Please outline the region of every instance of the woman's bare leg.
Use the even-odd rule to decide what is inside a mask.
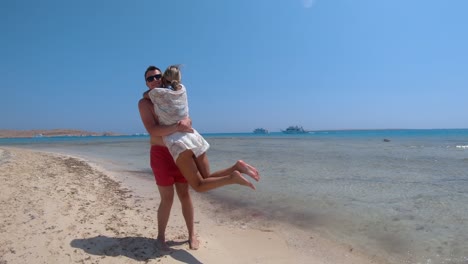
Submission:
[[[210,167],[208,159],[208,157],[205,152],[198,157],[193,156],[194,159],[196,163],[198,169],[203,178],[205,179],[209,177],[210,177]],[[230,174],[226,174],[222,176],[225,176]]]
[[[256,168],[252,166],[241,160],[238,160],[233,166],[217,171],[210,175],[210,167],[208,159],[206,152],[195,158],[195,160],[197,167],[203,178],[216,177],[220,177],[230,175],[235,171],[239,171],[241,173],[248,175],[259,182],[260,176]]]
[[[204,179],[198,169],[197,164],[193,156],[193,152],[190,150],[186,150],[180,154],[176,161],[176,164],[181,172],[187,180],[189,184],[195,191],[199,192],[203,192],[227,185],[232,184],[237,184],[249,187],[255,189],[252,183],[243,177],[239,171],[234,171],[228,175],[224,176],[215,177],[211,177]]]
[[[257,181],[259,181],[260,177],[260,176],[256,168],[248,164],[242,160],[238,160],[234,166],[235,169],[244,174],[248,175]]]

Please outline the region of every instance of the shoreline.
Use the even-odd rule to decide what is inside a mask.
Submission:
[[[172,245],[170,252],[160,252],[154,245],[157,230],[156,215],[159,198],[154,182],[150,185],[147,180],[121,177],[103,169],[98,164],[68,155],[5,147],[0,147],[0,158],[0,176],[5,184],[0,188],[2,208],[0,211],[3,221],[0,228],[5,235],[0,240],[0,262],[14,263],[23,262],[60,263],[84,260],[99,263],[131,263],[139,261],[170,263],[361,263],[386,263],[378,258],[369,256],[348,246],[335,243],[316,235],[305,237],[292,227],[265,223],[264,228],[253,228],[248,224],[240,225],[228,221],[227,217],[214,217],[213,204],[200,194],[192,192],[195,206],[195,226],[201,242],[199,250],[193,251],[188,249],[187,236],[179,202],[175,199],[167,232],[167,236]]]

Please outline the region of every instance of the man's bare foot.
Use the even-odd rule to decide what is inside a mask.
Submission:
[[[188,240],[189,244],[189,248],[192,250],[197,250],[199,247],[200,242],[195,235],[193,236]]]
[[[170,251],[170,248],[165,241],[165,239],[163,238],[157,238],[156,243],[156,247],[161,250],[164,251]]]
[[[257,181],[259,181],[260,177],[260,176],[256,168],[248,164],[242,160],[238,160],[235,165],[236,170],[237,170],[242,173],[248,175]]]
[[[239,171],[234,171],[231,175],[232,179],[234,179],[235,183],[252,188],[254,190],[256,189],[254,185],[245,178],[242,175]]]

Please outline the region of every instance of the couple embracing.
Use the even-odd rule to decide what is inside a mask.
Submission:
[[[181,203],[182,211],[188,230],[188,241],[191,249],[198,249],[199,241],[194,230],[194,212],[192,200],[189,191],[189,184],[196,192],[202,192],[232,184],[237,184],[255,189],[254,185],[241,174],[247,175],[258,181],[260,176],[256,168],[240,160],[230,167],[211,173],[208,158],[206,152],[210,146],[205,140],[191,125],[191,120],[189,116],[187,95],[185,86],[181,83],[181,71],[178,65],[168,66],[163,75],[161,70],[154,66],[149,66],[145,72],[146,86],[150,89],[144,93],[138,105],[141,119],[150,137],[150,162],[161,199],[157,214],[158,224],[158,243],[164,248],[168,248],[166,243],[165,232],[168,223],[174,196],[175,190]]]

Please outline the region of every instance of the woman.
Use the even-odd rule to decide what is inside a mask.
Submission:
[[[229,184],[238,184],[255,189],[254,185],[241,175],[246,174],[258,181],[260,177],[258,171],[252,166],[239,159],[233,166],[211,173],[208,158],[206,152],[210,146],[205,140],[195,129],[192,133],[182,132],[177,132],[164,136],[163,139],[179,169],[192,188],[198,192],[203,192]],[[163,125],[173,125],[177,124],[188,117],[188,104],[185,87],[181,83],[181,74],[179,66],[173,65],[168,67],[162,76],[164,87],[151,89],[147,95],[153,103],[155,112],[159,118],[159,122]]]

